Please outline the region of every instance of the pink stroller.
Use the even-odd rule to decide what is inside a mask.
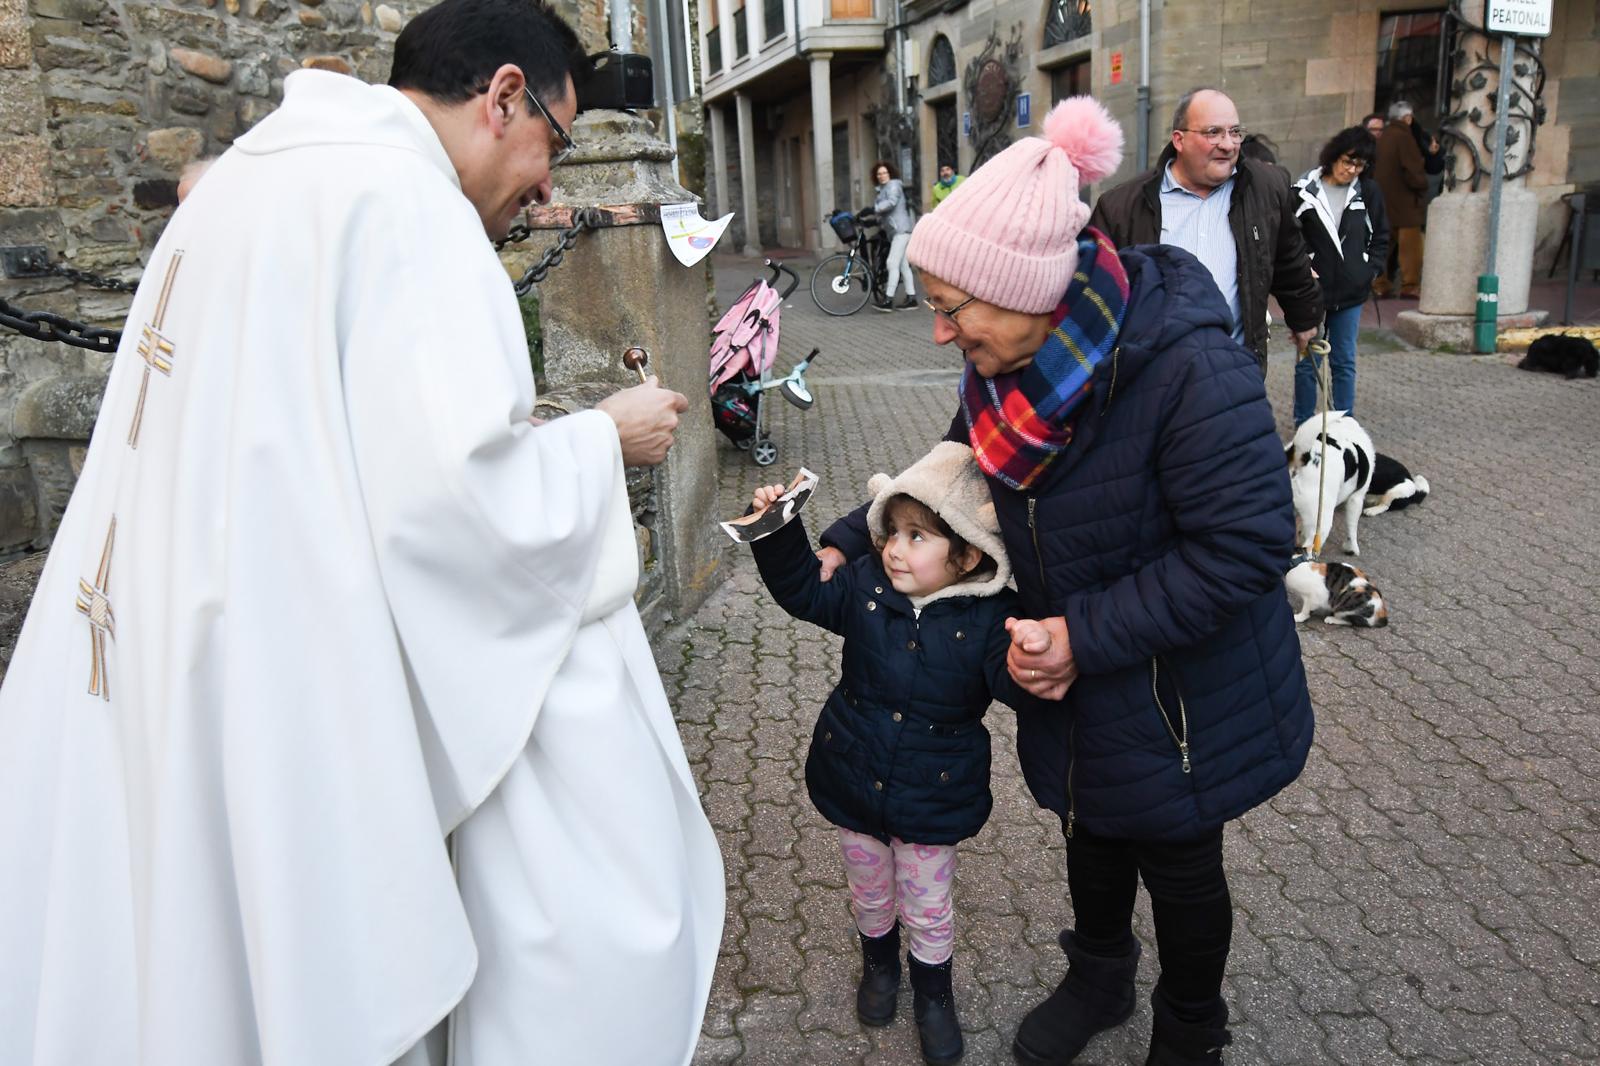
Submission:
[[[803,374],[820,351],[815,348],[783,377],[774,379],[771,372],[777,356],[781,306],[798,284],[798,276],[788,268],[769,259],[763,262],[772,273],[771,280],[756,279],[713,328],[714,339],[710,349],[710,392],[714,425],[739,448],[750,450],[752,461],[761,466],[771,465],[778,458],[778,448],[769,435],[764,400],[765,393],[776,388],[798,409],[809,409],[815,401],[805,382]],[[781,293],[773,287],[781,272],[790,279]]]

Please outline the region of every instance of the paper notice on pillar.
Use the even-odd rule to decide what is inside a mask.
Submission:
[[[697,204],[690,202],[679,204],[663,204],[660,209],[662,226],[674,256],[685,266],[695,265],[708,254],[726,229],[733,216],[733,212],[711,222],[701,218]]]

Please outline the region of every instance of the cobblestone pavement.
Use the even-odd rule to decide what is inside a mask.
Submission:
[[[1600,384],[1515,371],[1503,358],[1430,355],[1367,338],[1359,366],[1359,414],[1381,447],[1430,479],[1435,493],[1422,506],[1361,521],[1362,563],[1391,602],[1392,626],[1372,632],[1309,624],[1300,633],[1318,717],[1317,744],[1300,782],[1227,828],[1226,853],[1237,913],[1227,989],[1235,1037],[1229,1063],[1575,1064],[1600,1062],[1600,577],[1593,559],[1600,500]],[[833,831],[808,803],[801,771],[813,717],[836,677],[838,639],[790,619],[763,594],[747,551],[729,544],[731,577],[698,614],[657,641],[658,659],[728,864],[728,923],[696,1064],[918,1064],[907,985],[895,1024],[868,1031],[852,1012],[858,955]],[[825,319],[800,288],[784,311],[782,367],[817,343],[813,410],[775,407],[780,460],[767,474],[723,441],[719,493],[724,516],[739,513],[756,483],[785,479],[802,463],[822,477],[806,513],[813,530],[861,500],[869,474],[903,467],[939,438],[953,411],[958,355],[932,346],[924,310]],[[971,1064],[1010,1063],[1009,1042],[1023,1014],[1057,982],[1065,966],[1055,935],[1071,921],[1059,824],[1035,808],[1017,772],[1010,712],[995,709],[995,815],[960,854],[955,982]],[[1095,1040],[1080,1062],[1143,1063],[1156,954],[1144,954],[1139,1012],[1122,1028]],[[724,307],[755,272],[754,261],[720,259],[716,276]],[[1291,361],[1274,357],[1268,389],[1286,431]],[[1142,896],[1136,929],[1148,947],[1154,938]]]

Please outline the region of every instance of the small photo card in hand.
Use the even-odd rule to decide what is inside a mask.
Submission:
[[[763,511],[720,523],[720,527],[736,542],[748,543],[761,539],[786,525],[801,509],[810,498],[818,482],[818,476],[802,467],[782,496]]]

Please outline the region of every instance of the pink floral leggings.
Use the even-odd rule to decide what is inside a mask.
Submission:
[[[870,938],[886,935],[894,925],[897,910],[907,934],[911,953],[921,962],[937,966],[950,958],[953,950],[953,913],[951,892],[956,863],[956,846],[911,844],[894,837],[888,846],[872,837],[840,829],[841,850],[852,897],[852,908],[859,931]]]

